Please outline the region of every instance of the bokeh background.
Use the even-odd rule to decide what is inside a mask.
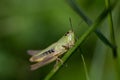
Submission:
[[[27,50],[38,50],[46,48],[48,46],[59,39],[66,32],[70,29],[70,27],[69,16],[72,20],[72,22],[73,28],[77,37],[80,37],[89,27],[72,9],[65,0],[0,0],[0,80],[42,80],[49,72],[53,67],[55,63],[52,63],[35,71],[30,71],[30,64],[29,59],[31,57],[27,54]],[[83,48],[84,52],[83,56],[84,56],[88,71],[91,80],[117,80],[117,75],[120,75],[114,65],[111,49],[100,41],[97,36],[93,33],[87,39],[81,47]],[[83,65],[83,63],[81,59],[80,52],[75,52],[65,65],[64,65],[52,79],[53,80],[86,80],[85,71]],[[103,0],[77,0],[77,2],[81,7],[86,14],[88,16],[94,21],[96,18],[103,10],[105,6],[105,1]],[[119,2],[113,12],[113,19],[115,31],[115,35],[118,48],[118,53],[120,54],[120,21],[120,5]],[[101,25],[99,28],[105,36],[109,39],[109,29],[108,24],[106,19]]]

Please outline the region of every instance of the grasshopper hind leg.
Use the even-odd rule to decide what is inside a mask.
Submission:
[[[32,64],[30,68],[32,69],[30,70],[35,70],[50,63],[56,60],[58,58],[56,57],[50,56],[52,57],[48,57],[42,61],[38,62],[39,63]]]

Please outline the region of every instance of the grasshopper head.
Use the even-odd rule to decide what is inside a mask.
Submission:
[[[68,30],[70,31],[66,32],[64,36],[67,36],[74,35],[74,32],[72,30]]]
[[[73,30],[69,30],[69,31],[65,33],[64,38],[64,40],[62,40],[70,44],[74,44],[75,41],[74,34]]]

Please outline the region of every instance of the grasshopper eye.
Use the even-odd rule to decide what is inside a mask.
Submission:
[[[66,37],[69,33],[69,31],[65,33],[65,35]]]

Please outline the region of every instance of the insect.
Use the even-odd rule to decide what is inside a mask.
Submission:
[[[69,31],[65,33],[63,37],[61,38],[56,42],[49,46],[45,49],[41,50],[28,50],[28,54],[32,55],[33,56],[29,59],[31,63],[32,62],[36,62],[36,63],[31,65],[31,70],[35,70],[39,68],[52,62],[56,60],[60,60],[60,58],[59,58],[62,54],[66,52],[71,48],[72,48],[75,42],[74,34],[73,30],[69,30]]]
[[[72,28],[71,20],[69,17],[71,28],[71,30],[70,30],[64,34],[65,35],[61,37],[63,38],[61,38],[56,42],[49,46],[45,49],[41,50],[28,50],[28,54],[32,56],[29,60],[30,62],[34,62],[36,63],[31,65],[31,70],[35,70],[52,62],[54,61],[58,62],[56,61],[61,61],[61,59],[59,57],[66,52],[71,48],[74,46],[75,41],[75,37],[74,32]]]

